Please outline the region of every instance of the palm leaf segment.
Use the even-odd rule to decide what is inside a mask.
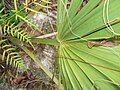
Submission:
[[[102,46],[98,47],[94,47],[90,50],[87,46],[87,41],[92,40],[97,40],[111,38],[115,36],[119,36],[120,34],[120,27],[119,29],[120,23],[120,12],[120,5],[119,7],[120,0],[89,0],[87,4],[81,9],[83,10],[78,10],[81,5],[83,1],[84,0],[71,0],[71,4],[68,8],[67,5],[68,0],[58,0],[58,9],[57,22],[58,20],[57,26],[58,34],[57,38],[60,43],[59,52],[58,50],[59,55],[59,59],[60,71],[62,79],[62,83],[64,84],[65,90],[119,90],[120,88],[120,46],[108,47],[104,47]]]

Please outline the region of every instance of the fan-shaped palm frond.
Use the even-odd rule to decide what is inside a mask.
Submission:
[[[103,46],[93,47],[91,49],[87,46],[87,42],[90,40],[98,40],[111,38],[115,36],[119,36],[120,34],[120,27],[119,29],[120,23],[120,14],[118,13],[120,10],[120,5],[117,3],[120,3],[120,0],[89,0],[87,4],[80,10],[79,9],[83,1],[84,0],[71,0],[71,3],[69,7],[67,5],[68,0],[58,0],[58,5],[57,22],[57,26],[58,34],[57,38],[60,43],[59,52],[58,50],[59,56],[59,61],[60,73],[62,80],[63,85],[64,83],[65,90],[119,90],[120,88],[120,46],[106,47]]]

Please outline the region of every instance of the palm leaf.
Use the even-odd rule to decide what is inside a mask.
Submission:
[[[82,0],[71,0],[71,4],[70,7],[66,8],[66,2],[69,0],[58,0],[58,7],[57,24],[58,34],[57,38],[60,43],[59,49],[58,51],[59,57],[60,74],[62,79],[61,83],[63,83],[65,88],[65,90],[119,90],[120,88],[120,64],[119,66],[120,60],[119,54],[120,50],[120,46],[106,47],[100,46],[98,47],[88,48],[87,43],[87,41],[92,40],[96,40],[112,38],[112,37],[120,35],[119,25],[120,19],[119,20],[120,16],[119,14],[116,14],[120,11],[118,2],[120,2],[119,0],[89,0],[87,4],[80,10],[78,10],[78,7],[80,7],[82,2]],[[76,5],[76,1],[80,1],[77,3]]]
[[[61,28],[62,31],[58,33],[61,35],[57,36],[60,38],[58,39],[67,40],[78,38],[82,38],[84,37],[86,39],[92,39],[91,35],[93,36],[93,40],[95,37],[96,39],[99,38],[107,38],[111,37],[115,35],[119,35],[119,33],[120,33],[118,28],[115,27],[118,27],[119,26],[120,18],[119,20],[120,16],[120,15],[116,13],[120,11],[119,7],[120,6],[116,4],[119,2],[120,2],[119,0],[116,0],[104,3],[106,2],[104,1],[110,1],[108,0],[96,0],[98,1],[94,0],[90,0],[87,5],[84,6],[82,10],[75,14],[77,15],[73,17],[72,19],[66,15],[66,18],[70,19],[68,21],[67,19],[67,24],[65,21],[66,19],[62,22],[64,22],[66,23],[63,23],[65,27]],[[108,29],[107,27],[109,27],[109,26],[105,24],[110,23],[111,27],[112,25],[113,30]],[[107,8],[106,4],[109,3],[109,5]],[[98,35],[98,33],[102,33],[102,35]],[[69,9],[66,13],[68,12],[69,14]],[[90,5],[93,5],[91,8]],[[90,36],[91,37],[86,37],[86,36]],[[90,10],[88,10],[89,8],[90,6]],[[60,25],[59,23],[58,26]],[[108,9],[108,13],[107,12]],[[108,16],[106,15],[108,14]],[[115,28],[115,31],[114,29]],[[92,35],[93,34],[95,35]]]
[[[62,67],[62,73],[67,85],[66,87],[70,88],[69,86],[70,84],[73,89],[71,90],[80,90],[81,87],[84,90],[88,90],[91,88],[95,89],[99,87],[101,89],[99,90],[104,90],[105,88],[108,90],[118,90],[118,86],[116,85],[120,85],[120,68],[119,64],[120,62],[119,57],[120,59],[118,51],[120,50],[119,46],[113,48],[105,47],[95,47],[91,49],[90,49],[85,45],[87,44],[81,43],[73,43],[71,44],[63,45],[60,47],[60,51],[59,56],[60,64]],[[104,84],[104,88],[103,86]]]

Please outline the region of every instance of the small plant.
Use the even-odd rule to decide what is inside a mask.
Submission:
[[[5,73],[9,75],[10,77],[11,75],[13,79],[12,83],[15,79],[15,83],[17,79],[21,79],[22,77],[19,78],[18,73],[19,70],[22,70],[22,72],[28,72],[29,67],[28,69],[26,66],[24,60],[23,61],[21,54],[18,52],[20,52],[22,48],[30,57],[31,58],[37,63],[39,67],[43,69],[47,75],[51,78],[53,77],[52,73],[45,67],[42,65],[38,58],[36,58],[36,54],[35,56],[28,48],[29,47],[31,47],[34,52],[35,47],[33,45],[31,41],[32,37],[26,32],[22,26],[24,25],[22,24],[28,24],[29,27],[38,31],[39,32],[41,32],[39,28],[38,29],[37,24],[33,23],[32,18],[31,20],[31,15],[33,15],[36,13],[40,13],[38,12],[40,8],[44,7],[46,3],[50,3],[44,0],[40,1],[32,0],[22,0],[24,1],[18,0],[4,0],[0,1],[0,2],[0,61],[0,65]],[[56,77],[54,80],[58,85]],[[4,74],[5,75],[4,73],[1,77],[2,79]],[[25,76],[24,77],[25,79]]]

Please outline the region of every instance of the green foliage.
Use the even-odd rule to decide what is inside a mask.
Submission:
[[[39,29],[36,24],[32,22],[31,17],[34,13],[38,13],[40,8],[45,7],[43,6],[47,3],[50,3],[45,0],[40,1],[32,0],[23,0],[21,4],[19,1],[21,0],[10,0],[11,3],[10,4],[6,2],[9,2],[9,0],[1,0],[0,3],[0,61],[0,66],[5,69],[3,69],[3,73],[4,72],[11,70],[16,76],[16,69],[20,68],[21,69],[24,71],[27,70],[26,66],[23,59],[22,58],[19,52],[21,50],[25,51],[28,56],[30,56],[31,60],[32,58],[37,65],[38,63],[39,68],[43,70],[51,79],[53,78],[53,74],[45,67],[42,64],[36,56],[37,55],[34,55],[33,51],[32,51],[27,48],[31,46],[33,48],[29,48],[33,50],[34,48],[34,47],[31,42],[32,41],[30,36],[27,34],[22,26],[25,22],[26,23],[31,27],[36,29],[39,30]],[[54,77],[53,81],[58,85],[58,79]],[[5,74],[7,73],[4,73],[1,77]],[[8,68],[11,67],[13,68]],[[33,4],[35,5],[32,5]]]
[[[10,25],[9,21],[3,28],[3,31],[4,35],[10,35],[14,37],[19,39],[21,41],[26,42],[32,45],[30,41],[30,37],[26,34],[28,33],[25,33],[25,31],[17,26],[16,26],[13,24]]]
[[[19,6],[17,11],[14,10],[14,8],[9,8],[7,11],[5,5],[4,6],[5,2],[4,1],[0,3],[0,26],[1,24],[0,29],[0,35],[2,35],[5,37],[0,37],[0,47],[1,47],[0,49],[2,52],[0,52],[1,53],[3,52],[2,59],[6,64],[6,66],[11,66],[15,68],[19,68],[23,70],[26,70],[26,67],[24,63],[24,59],[23,61],[22,59],[18,52],[16,48],[16,46],[12,45],[12,43],[7,39],[9,39],[8,37],[18,38],[20,41],[28,43],[33,47],[32,43],[30,42],[31,38],[30,40],[31,36],[30,38],[25,31],[18,26],[20,25],[18,25],[21,20],[20,18],[16,17],[16,14],[18,14],[25,18],[27,14],[26,13],[24,9],[23,5],[20,5],[20,8]]]
[[[15,51],[17,51],[16,48],[11,45],[7,39],[2,39],[0,42],[1,50],[3,51],[2,60],[2,61],[6,63],[7,66],[13,66],[15,68],[19,68],[25,70],[26,68],[25,69],[25,64],[18,52]]]
[[[59,57],[60,77],[62,79],[61,83],[63,83],[65,88],[65,90],[119,90],[120,88],[120,56],[119,58],[120,52],[120,46],[106,47],[102,46],[94,47],[90,49],[87,45],[87,42],[93,40],[105,40],[111,38],[115,36],[120,36],[120,27],[119,29],[120,23],[120,14],[117,12],[120,12],[120,5],[117,3],[120,3],[120,0],[89,0],[87,4],[79,10],[80,7],[83,1],[84,0],[71,0],[71,3],[69,7],[67,7],[67,2],[70,0],[58,0],[57,27],[58,33],[57,40],[58,40],[60,44],[58,52]]]
[[[29,14],[27,13],[35,12],[33,13],[38,12],[36,8],[35,9],[28,7],[32,4],[35,4],[36,6],[40,6],[40,4],[36,3],[36,0],[34,0],[30,3],[27,3],[27,0],[24,4],[19,7],[17,7],[17,0],[14,0],[14,5],[11,9],[6,12],[5,11],[4,6],[1,2],[0,5],[0,24],[2,28],[3,33],[1,34],[5,37],[0,37],[0,45],[2,52],[3,50],[2,60],[4,60],[6,64],[7,65],[11,65],[14,67],[26,68],[25,67],[24,63],[19,54],[15,48],[17,46],[22,49],[37,63],[40,68],[46,72],[46,74],[52,78],[52,74],[46,69],[42,65],[32,52],[31,52],[24,46],[19,46],[20,42],[27,43],[28,43],[33,47],[32,43],[30,42],[40,43],[40,42],[44,43],[44,44],[49,42],[49,44],[54,45],[56,44],[58,46],[58,57],[57,57],[59,61],[59,70],[60,81],[64,86],[65,90],[119,90],[120,88],[120,53],[120,45],[111,47],[107,46],[108,47],[102,46],[94,47],[90,48],[87,46],[88,42],[93,41],[99,41],[113,39],[113,37],[120,36],[120,14],[120,10],[119,6],[120,0],[89,0],[87,4],[83,7],[81,7],[84,0],[58,0],[57,21],[57,42],[55,38],[55,40],[42,39],[29,37],[25,32],[24,30],[20,28],[19,23],[21,21],[25,22],[32,27],[36,28],[37,27],[29,18]],[[53,78],[53,80],[58,86],[58,82],[56,78]],[[41,0],[45,3],[47,1],[43,0]],[[70,5],[68,5],[68,2],[70,2]],[[13,37],[10,40],[9,37]],[[119,38],[116,40],[120,41]]]
[[[17,10],[17,11],[13,9],[15,8],[13,8],[10,10],[9,10],[7,18],[9,18],[7,20],[12,23],[18,24],[21,20],[22,21],[23,20],[19,18],[15,15],[19,14],[21,17],[25,18],[27,14],[24,9],[24,6],[22,5],[20,5]]]

